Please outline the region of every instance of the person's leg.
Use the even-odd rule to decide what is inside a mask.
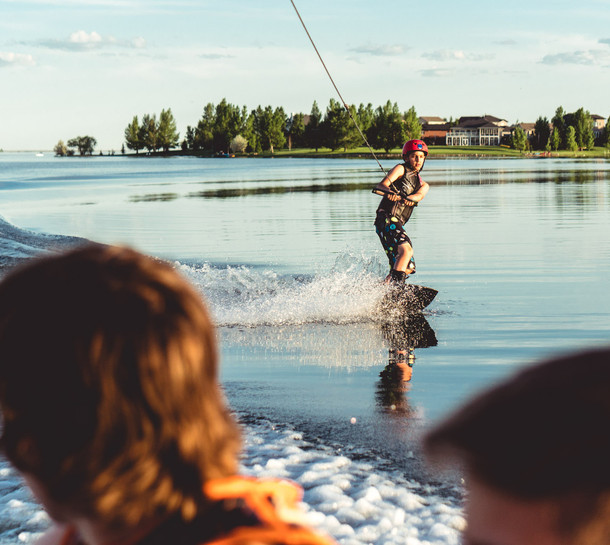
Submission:
[[[396,227],[391,228],[391,223],[389,219],[385,218],[378,218],[375,224],[377,234],[388,259],[390,269],[392,269],[396,260],[399,242],[396,237]],[[384,281],[387,285],[391,280],[391,274],[388,274]]]
[[[407,242],[403,242],[397,247],[396,258],[391,269],[389,274],[385,280],[386,284],[390,282],[398,284],[404,283],[409,275],[415,273],[415,263],[413,259],[413,250],[411,244]]]
[[[375,224],[377,233],[388,258],[391,270],[384,282],[387,283],[401,283],[405,281],[407,276],[415,272],[415,264],[413,258],[413,250],[411,242],[402,225],[395,217],[391,217],[382,219],[382,222],[379,217]]]
[[[393,268],[398,271],[404,271],[407,275],[415,272],[415,265],[413,261],[413,248],[409,242],[403,242],[398,247],[397,256]]]

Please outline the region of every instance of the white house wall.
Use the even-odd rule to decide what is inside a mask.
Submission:
[[[477,129],[453,128],[446,134],[446,145],[451,146],[495,146],[500,145],[501,138],[500,129],[486,127]]]

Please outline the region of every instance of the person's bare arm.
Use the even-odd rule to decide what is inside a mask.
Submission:
[[[410,195],[409,196],[407,200],[417,203],[421,201],[425,197],[429,190],[429,185],[425,182],[422,180],[420,187],[416,192]]]
[[[374,193],[385,196],[392,201],[397,201],[401,199],[401,196],[394,191],[391,187],[391,184],[404,174],[404,169],[403,165],[398,164],[377,184],[373,190]]]

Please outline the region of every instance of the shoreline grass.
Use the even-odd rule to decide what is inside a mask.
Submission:
[[[429,158],[436,158],[565,158],[591,158],[610,159],[610,148],[596,146],[591,150],[586,150],[573,152],[565,150],[549,152],[539,151],[522,152],[515,149],[502,146],[443,146],[438,145],[429,147]],[[269,151],[258,153],[238,153],[233,157],[286,158],[329,158],[372,159],[371,151],[365,146],[345,150],[341,149],[320,148],[316,150],[309,148],[282,149],[276,150],[273,154]],[[99,155],[95,153],[91,156],[115,157],[120,156],[135,157],[192,156],[206,158],[216,157],[213,153],[208,151],[200,151],[196,152],[177,149],[164,152],[149,153],[144,150],[137,154],[133,152],[123,154],[119,153],[113,154],[107,153]],[[375,156],[381,160],[401,160],[401,147],[389,151],[381,150],[374,150]],[[78,154],[73,157],[83,157]]]
[[[444,158],[460,157],[479,158],[491,157],[508,158],[544,158],[548,157],[557,158],[610,158],[610,149],[603,147],[595,147],[591,150],[586,150],[574,152],[565,150],[550,152],[535,151],[525,152],[510,148],[501,146],[429,146],[429,157]],[[311,157],[330,158],[334,157],[349,158],[371,158],[371,151],[365,147],[358,147],[346,151],[321,148],[317,151],[309,149],[278,150],[273,155],[268,151],[258,155],[264,157]],[[401,159],[401,147],[388,151],[382,150],[374,150],[375,155],[380,159]]]
[[[522,152],[518,150],[502,146],[429,146],[429,158],[432,158],[555,158],[595,158],[610,159],[610,149],[605,147],[596,147],[591,150],[586,150],[573,152],[565,150],[549,152],[538,151]],[[363,146],[346,150],[340,149],[320,148],[316,150],[309,148],[297,148],[290,150],[286,149],[276,150],[273,154],[269,151],[258,153],[249,153],[235,154],[235,157],[284,158],[336,158],[359,159],[372,159],[371,150]],[[389,151],[381,150],[374,150],[375,156],[381,160],[400,160],[402,148],[397,148]],[[213,154],[203,152],[199,153],[176,150],[165,155],[192,155],[204,157],[213,157]]]

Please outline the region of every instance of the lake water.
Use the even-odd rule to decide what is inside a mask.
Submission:
[[[410,280],[439,290],[437,298],[423,314],[386,324],[373,310],[384,289],[380,284],[388,266],[372,226],[378,198],[370,190],[382,175],[374,161],[333,159],[223,159],[95,157],[82,159],[2,153],[0,157],[0,214],[8,223],[35,233],[15,236],[4,223],[5,253],[14,255],[75,236],[108,243],[123,243],[171,261],[201,290],[218,324],[222,353],[222,380],[231,404],[247,422],[267,421],[296,429],[308,440],[397,470],[408,476],[422,476],[414,438],[428,426],[480,388],[539,358],[610,342],[610,163],[602,160],[536,159],[428,159],[422,175],[432,188],[407,225],[419,271]],[[382,373],[389,362],[389,348],[413,346],[415,358],[412,380],[407,383]],[[43,233],[61,235],[47,241]]]

